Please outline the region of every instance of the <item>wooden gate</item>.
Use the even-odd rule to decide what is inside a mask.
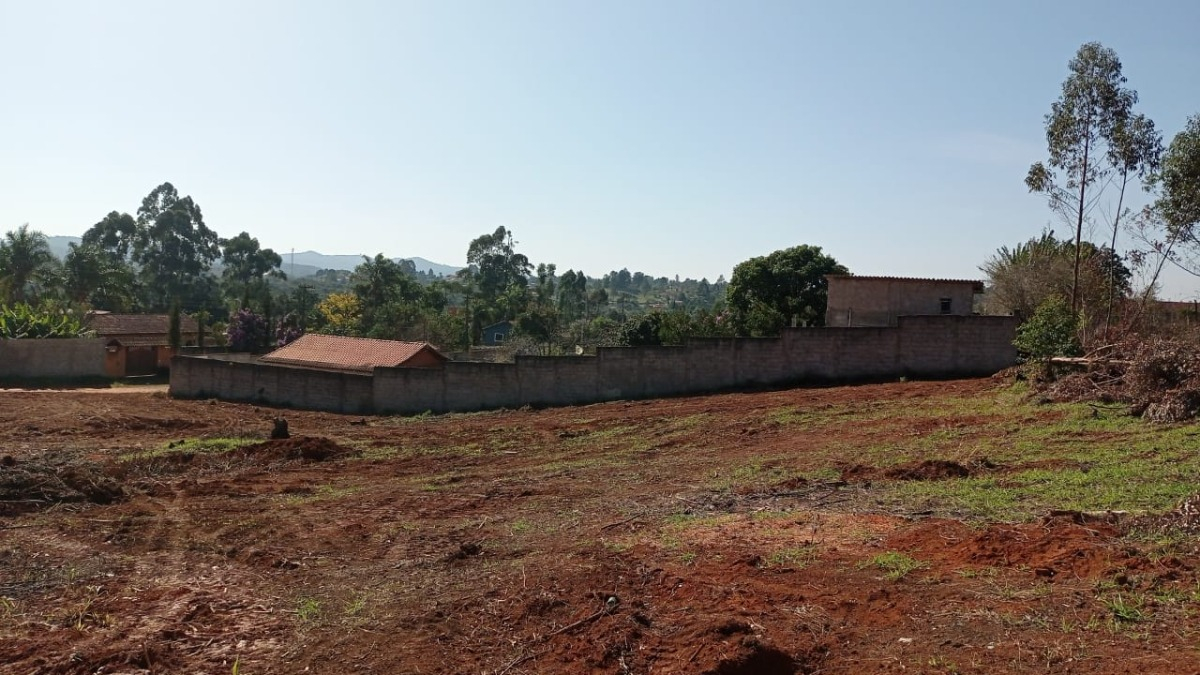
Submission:
[[[154,375],[157,371],[157,356],[155,347],[128,347],[126,353],[126,363],[125,376],[150,375]]]

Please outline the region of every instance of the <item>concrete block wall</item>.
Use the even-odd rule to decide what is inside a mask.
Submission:
[[[100,338],[73,338],[69,339],[0,339],[0,378],[46,378],[63,379],[93,377],[105,377],[105,340]]]
[[[369,413],[374,411],[372,377],[368,375],[300,369],[217,357],[189,357],[177,356],[171,362],[170,395],[182,398],[215,398],[226,400],[254,402],[308,409],[348,413]]]
[[[729,338],[692,340],[687,347],[602,348],[595,357],[518,357],[515,363],[448,362],[442,369],[377,368],[371,376],[222,361],[217,357],[175,359],[172,364],[171,392],[180,396],[211,396],[345,412],[406,413],[464,411],[528,405],[562,405],[707,392],[745,387],[900,377],[942,377],[990,374],[1016,363],[1016,353],[1011,344],[1017,321],[1010,317],[918,316],[900,318],[898,327],[824,328],[787,329],[779,338]]]

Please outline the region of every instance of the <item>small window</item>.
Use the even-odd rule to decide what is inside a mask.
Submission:
[[[940,298],[940,314],[947,315],[952,313],[952,298]]]
[[[503,333],[498,333],[498,332],[493,335],[493,343],[499,343],[503,342],[505,337]]]

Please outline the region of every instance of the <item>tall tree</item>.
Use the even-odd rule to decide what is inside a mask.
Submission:
[[[1144,307],[1153,292],[1157,280],[1167,261],[1191,274],[1200,276],[1200,234],[1195,230],[1200,223],[1200,114],[1190,117],[1184,129],[1175,136],[1163,156],[1160,171],[1153,176],[1150,182],[1160,191],[1157,200],[1145,209],[1135,223],[1135,234],[1150,250],[1138,252],[1145,258],[1157,258],[1141,301]]]
[[[828,286],[824,275],[849,273],[847,269],[817,246],[801,245],[773,252],[768,256],[752,258],[737,265],[727,289],[727,304],[733,312],[735,330],[742,335],[772,335],[795,322],[799,325],[817,326],[824,325]]]
[[[3,287],[5,300],[14,303],[23,303],[35,298],[39,293],[55,281],[57,262],[50,249],[45,235],[38,230],[30,230],[27,223],[14,230],[7,232],[0,242],[0,283]]]
[[[128,259],[134,248],[138,232],[138,224],[130,214],[112,211],[85,232],[82,237],[82,244],[98,247],[123,261]]]
[[[577,273],[573,270],[568,270],[561,278],[558,289],[558,308],[564,320],[573,321],[585,315],[588,309],[588,300],[586,287],[587,279],[585,274],[581,271]]]
[[[95,243],[85,242],[81,244],[70,243],[63,261],[63,283],[68,298],[75,302],[90,304],[93,308],[113,311],[126,311],[131,308],[135,296],[134,271],[128,263]]]
[[[190,287],[195,279],[207,272],[220,253],[219,236],[206,226],[199,207],[190,196],[180,197],[175,187],[169,181],[157,187],[145,198],[137,214],[137,228],[133,249],[133,260],[138,263],[154,308],[162,310],[189,295]]]
[[[1155,204],[1166,222],[1169,231],[1190,244],[1200,247],[1200,234],[1195,230],[1200,223],[1200,114],[1189,118],[1185,128],[1174,137],[1163,159],[1161,171],[1157,178],[1162,193]]]
[[[472,340],[478,335],[483,323],[515,318],[524,311],[527,303],[528,277],[533,268],[527,257],[515,251],[515,243],[511,232],[501,225],[493,234],[485,234],[470,242],[467,259],[469,267],[459,272],[468,295]]]
[[[1109,250],[1115,252],[1120,222],[1125,210],[1124,201],[1127,188],[1132,180],[1141,180],[1157,171],[1159,167],[1162,153],[1162,138],[1153,121],[1140,113],[1118,122],[1114,130],[1108,156],[1109,161],[1115,168],[1119,177],[1119,194],[1111,228],[1112,234]],[[1105,323],[1106,337],[1112,320],[1115,292],[1118,286],[1114,275],[1117,267],[1109,265],[1110,273]]]
[[[1089,190],[1108,177],[1113,168],[1109,151],[1115,144],[1116,130],[1129,122],[1137,96],[1136,92],[1126,88],[1121,63],[1115,51],[1095,42],[1083,44],[1069,64],[1070,73],[1062,86],[1062,93],[1046,117],[1046,133],[1049,156],[1048,165],[1038,162],[1031,166],[1025,182],[1030,191],[1046,195],[1053,209],[1073,221],[1075,233],[1075,257],[1071,295],[1072,311],[1078,311],[1081,246],[1084,222],[1097,199]],[[1063,173],[1063,181],[1060,185],[1056,170]]]
[[[286,275],[281,271],[282,257],[270,248],[262,249],[257,239],[251,236],[245,231],[232,238],[220,240],[223,266],[222,274],[229,294],[240,301],[240,308],[249,308],[252,292],[260,292],[266,289],[266,279],[270,277],[286,279]]]

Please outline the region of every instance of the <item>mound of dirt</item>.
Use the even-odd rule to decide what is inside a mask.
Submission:
[[[183,430],[205,425],[192,420],[170,417],[161,418],[142,415],[117,414],[92,417],[86,419],[84,425],[94,430],[121,431],[172,430]]]
[[[125,494],[121,484],[98,467],[90,464],[75,463],[56,465],[41,462],[19,461],[6,456],[0,464],[0,516],[10,516],[61,503],[84,502],[107,504],[123,499]]]
[[[970,469],[954,461],[935,459],[905,463],[883,470],[874,467],[858,464],[842,468],[840,480],[847,483],[866,483],[881,477],[894,480],[911,480],[922,481],[969,477],[973,474]]]
[[[934,459],[900,465],[888,469],[883,474],[888,478],[902,480],[938,480],[954,478],[965,478],[971,476],[971,471],[964,466],[954,461]]]
[[[1039,576],[1050,578],[1063,574],[1081,578],[1097,578],[1131,562],[1124,550],[1114,544],[1120,533],[1115,525],[1100,518],[1092,518],[1079,514],[1059,514],[1047,517],[1036,523],[1010,524],[993,524],[982,530],[973,530],[956,521],[931,521],[893,538],[889,545],[914,552],[915,557],[935,560],[954,568],[970,566],[1028,568]]]
[[[358,451],[347,448],[328,438],[322,437],[297,436],[284,439],[277,439],[242,447],[237,452],[247,458],[258,460],[300,460],[310,462],[321,462],[356,455]]]
[[[864,482],[868,482],[875,477],[878,470],[875,468],[860,464],[854,465],[842,468],[840,475],[840,480],[845,483]]]
[[[224,452],[173,452],[132,458],[120,464],[117,473],[128,479],[165,476],[196,472],[228,471],[233,468],[271,465],[282,462],[297,461],[305,463],[322,462],[359,454],[358,450],[347,448],[326,437],[293,437],[285,439],[271,440],[244,446]]]

